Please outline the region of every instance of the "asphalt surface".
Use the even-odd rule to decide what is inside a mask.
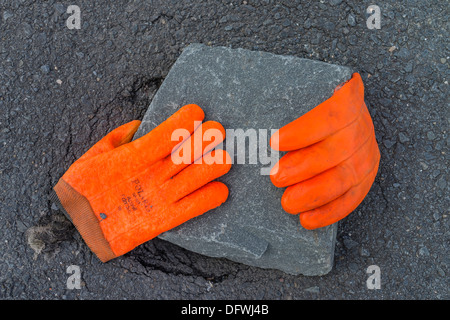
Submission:
[[[444,0],[424,1],[271,1],[94,1],[63,2],[24,0],[2,0],[0,7],[0,299],[367,299],[449,299],[449,124],[448,93],[449,41],[449,2]],[[360,72],[366,87],[366,100],[373,119],[382,157],[378,176],[369,194],[357,210],[339,224],[334,267],[328,275],[320,277],[290,276],[279,271],[259,269],[221,259],[209,258],[185,250],[159,239],[152,240],[122,257],[103,264],[92,254],[74,229],[47,199],[52,187],[73,161],[110,130],[130,120],[142,118],[154,94],[185,46],[193,42],[272,52],[346,65]],[[381,29],[369,29],[366,24],[366,7],[375,3],[381,8]],[[66,8],[74,3],[81,8],[81,29],[68,29]],[[369,290],[366,284],[369,265],[379,266],[382,288]],[[79,266],[81,273],[81,289],[69,289],[67,268],[72,265]]]

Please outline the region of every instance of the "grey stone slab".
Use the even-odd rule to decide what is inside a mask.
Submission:
[[[336,86],[350,79],[352,72],[349,68],[291,56],[284,56],[263,52],[192,44],[185,49],[171,69],[152,101],[135,138],[140,137],[151,130],[185,104],[195,103],[202,107],[208,120],[219,121],[227,129],[241,129],[245,132],[261,129],[267,129],[267,135],[259,134],[258,139],[267,147],[271,129],[277,129],[307,112],[331,96]],[[238,164],[237,154],[231,153],[234,163],[229,173],[219,179],[229,187],[230,193],[228,200],[221,206],[187,222],[176,228],[164,233],[158,237],[192,251],[208,256],[225,258],[248,265],[281,270],[289,274],[323,275],[332,270],[337,224],[311,231],[302,228],[297,215],[291,215],[283,211],[280,201],[284,189],[273,186],[268,175],[262,175],[260,170],[271,166],[258,157],[257,163],[250,163],[250,152],[247,152],[244,164]],[[233,137],[227,136],[224,147],[228,146]],[[247,150],[251,150],[252,140],[248,139]]]

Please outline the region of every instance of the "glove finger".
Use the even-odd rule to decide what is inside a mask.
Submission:
[[[126,143],[130,142],[142,122],[138,120],[134,120],[123,125],[113,130],[101,139],[76,161],[82,161],[100,154],[114,149]]]
[[[204,118],[204,112],[199,106],[192,104],[184,106],[150,132],[142,137],[134,141],[128,145],[139,158],[143,162],[147,164],[151,164],[169,155],[172,151],[180,142],[171,140],[176,129],[179,132],[183,138],[188,138],[201,123]]]
[[[197,128],[191,136],[181,142],[171,154],[162,160],[159,168],[158,169],[159,175],[157,179],[162,182],[163,182],[172,177],[201,157],[223,142],[226,133],[224,127],[219,122],[213,121],[207,121]]]
[[[166,215],[164,224],[165,224],[167,230],[179,225],[189,220],[219,206],[227,200],[229,191],[226,185],[221,182],[214,181],[205,185],[199,189],[189,194],[173,204],[169,208],[170,212]]]
[[[351,188],[361,182],[370,173],[380,160],[380,153],[374,136],[348,159],[334,167],[310,179],[301,182],[287,188],[282,196],[281,203],[284,210],[289,213],[295,214],[311,210],[324,205],[341,196]]]
[[[358,207],[370,190],[376,176],[378,170],[379,164],[377,163],[374,169],[361,182],[361,183],[353,187],[340,197],[330,202],[325,205],[309,211],[300,214],[300,221],[303,227],[310,230],[330,225],[344,218]]]
[[[347,126],[357,119],[361,113],[364,102],[364,87],[360,74],[354,73],[351,79],[341,87],[336,88],[333,96],[302,116],[286,125],[278,130],[271,139],[271,147],[276,150],[285,151],[297,150],[318,142]]]
[[[183,170],[181,171],[171,179],[167,180],[163,186],[164,191],[162,193],[168,203],[175,202],[200,188],[209,182],[227,173],[231,167],[231,159],[229,155],[226,151],[219,149],[215,149],[205,155],[194,163],[188,166]]]
[[[281,158],[278,162],[272,169],[270,177],[273,184],[278,187],[285,187],[310,178],[318,174],[335,166],[349,157],[357,150],[374,134],[373,126],[370,115],[365,107],[365,110],[359,119],[347,127],[339,131],[335,134],[309,147],[289,152]]]

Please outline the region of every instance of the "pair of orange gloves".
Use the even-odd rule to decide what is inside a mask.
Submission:
[[[222,183],[214,180],[227,173],[231,167],[231,159],[226,151],[213,148],[223,141],[218,139],[200,144],[194,143],[193,134],[196,129],[204,131],[211,129],[220,130],[224,139],[225,131],[220,122],[208,121],[199,126],[204,119],[204,113],[199,106],[191,104],[183,107],[153,130],[141,138],[131,141],[141,122],[134,120],[112,131],[97,143],[73,164],[54,187],[58,200],[92,251],[104,262],[124,254],[139,245],[193,218],[221,205],[228,198],[228,187]],[[276,187],[287,187],[281,199],[282,208],[289,213],[299,214],[301,223],[305,229],[315,229],[335,223],[346,216],[358,206],[369,191],[377,173],[380,155],[371,118],[364,102],[364,90],[361,78],[356,72],[349,81],[336,89],[332,97],[278,131],[278,139],[271,138],[271,148],[287,152],[272,169],[271,180]],[[191,163],[174,163],[170,154],[177,148],[190,151]],[[179,141],[172,141],[172,133],[177,129],[183,129],[188,134]]]

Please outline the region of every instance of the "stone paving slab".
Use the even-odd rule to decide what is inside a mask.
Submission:
[[[223,47],[211,47],[199,44],[190,44],[183,52],[171,69],[152,101],[137,133],[135,139],[147,133],[185,104],[196,103],[205,111],[205,120],[219,121],[227,130],[227,137],[223,147],[231,146],[230,142],[239,143],[237,129],[242,129],[244,134],[252,131],[257,134],[259,146],[270,154],[268,143],[272,129],[277,129],[307,112],[331,96],[336,86],[350,79],[352,72],[349,68],[312,60],[263,52]],[[300,225],[298,216],[287,214],[281,207],[280,200],[284,189],[274,187],[265,173],[272,164],[260,157],[252,164],[251,151],[256,141],[249,135],[246,142],[247,151],[244,165],[236,153],[232,154],[234,163],[229,173],[218,179],[228,185],[230,193],[227,203],[159,236],[163,239],[195,252],[214,257],[221,257],[252,266],[278,269],[290,274],[322,275],[332,270],[337,224],[312,231],[306,230]],[[234,129],[235,137],[228,135],[230,129]]]

